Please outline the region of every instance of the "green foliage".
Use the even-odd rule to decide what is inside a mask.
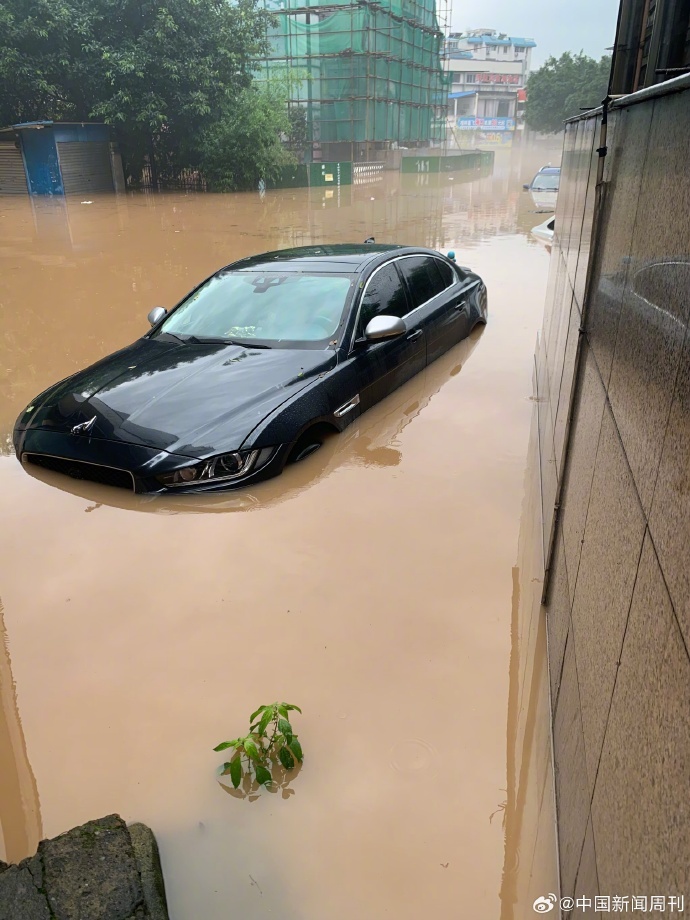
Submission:
[[[309,136],[307,116],[307,109],[303,106],[291,106],[288,112],[288,127],[286,141],[287,148],[294,153],[297,157],[301,159],[307,147],[309,140]]]
[[[0,0],[0,125],[33,119],[102,120],[117,126],[127,170],[134,176],[140,172],[145,154],[162,174],[186,166],[197,167],[200,156],[199,137],[214,124],[231,120],[238,103],[247,104],[254,62],[266,50],[266,30],[272,19],[260,6],[257,0],[91,0]]]
[[[201,133],[198,167],[206,178],[209,189],[221,191],[256,188],[260,178],[269,181],[277,178],[283,167],[294,164],[296,158],[281,144],[281,135],[288,133],[289,125],[286,91],[283,83],[270,81],[263,84],[255,84],[243,90],[226,110],[225,114]]]
[[[295,768],[295,761],[302,762],[303,758],[302,749],[288,717],[291,711],[301,712],[300,708],[291,704],[275,702],[258,708],[250,717],[250,726],[248,735],[218,744],[213,750],[219,752],[232,749],[231,759],[222,766],[221,775],[229,775],[234,789],[238,788],[244,776],[253,772],[257,784],[268,786],[273,782],[271,768],[279,762],[287,772]]]
[[[558,59],[550,57],[543,66],[530,75],[527,86],[526,120],[528,128],[545,133],[562,132],[564,120],[581,114],[582,108],[599,106],[607,94],[611,60],[611,56],[605,56],[597,61],[581,53],[576,55],[566,52]]]

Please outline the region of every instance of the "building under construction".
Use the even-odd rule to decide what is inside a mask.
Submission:
[[[275,16],[275,25],[269,29],[270,53],[261,66],[266,77],[283,73],[289,76],[289,105],[304,107],[307,139],[305,154],[307,160],[369,162],[384,159],[384,152],[399,147],[424,147],[444,142],[448,85],[440,57],[450,9],[429,0],[323,0],[305,4],[305,0],[264,0],[265,8]]]

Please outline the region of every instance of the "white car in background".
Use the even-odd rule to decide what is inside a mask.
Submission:
[[[555,215],[553,215],[541,224],[533,228],[531,232],[536,238],[545,243],[550,247],[553,241],[555,226]]]
[[[529,191],[536,208],[543,211],[555,211],[556,204],[560,182],[560,168],[549,165],[540,169],[530,183],[523,185],[524,189]]]

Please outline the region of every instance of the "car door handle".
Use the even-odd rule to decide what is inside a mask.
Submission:
[[[416,339],[422,335],[422,329],[418,329],[413,332],[407,335],[407,340],[411,341]]]
[[[466,303],[467,302],[463,299],[453,304],[453,308],[456,310],[461,310],[465,307]]]

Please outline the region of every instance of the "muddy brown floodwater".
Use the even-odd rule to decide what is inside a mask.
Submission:
[[[531,419],[533,354],[544,302],[549,253],[528,232],[544,220],[522,186],[553,151],[498,154],[492,176],[385,176],[379,181],[343,189],[214,195],[136,193],[87,201],[0,199],[0,510],[2,525],[0,640],[0,855],[15,861],[33,852],[38,840],[110,812],[149,824],[159,837],[172,920],[347,920],[533,916],[525,895],[557,891],[552,827],[535,817],[548,799],[548,703],[528,691],[543,684],[543,634],[534,626],[522,640],[516,612],[527,604],[519,554],[527,556],[523,508],[534,509],[525,473]],[[260,487],[219,497],[154,501],[49,475],[30,477],[11,454],[11,428],[20,410],[46,386],[140,336],[152,305],[170,305],[219,265],[261,250],[311,243],[361,240],[367,238],[450,249],[487,280],[490,322],[302,463]],[[304,769],[286,788],[239,800],[217,781],[215,744],[240,732],[253,708],[275,698],[296,702],[304,712],[296,721],[305,752]],[[534,759],[534,789],[524,781]]]

